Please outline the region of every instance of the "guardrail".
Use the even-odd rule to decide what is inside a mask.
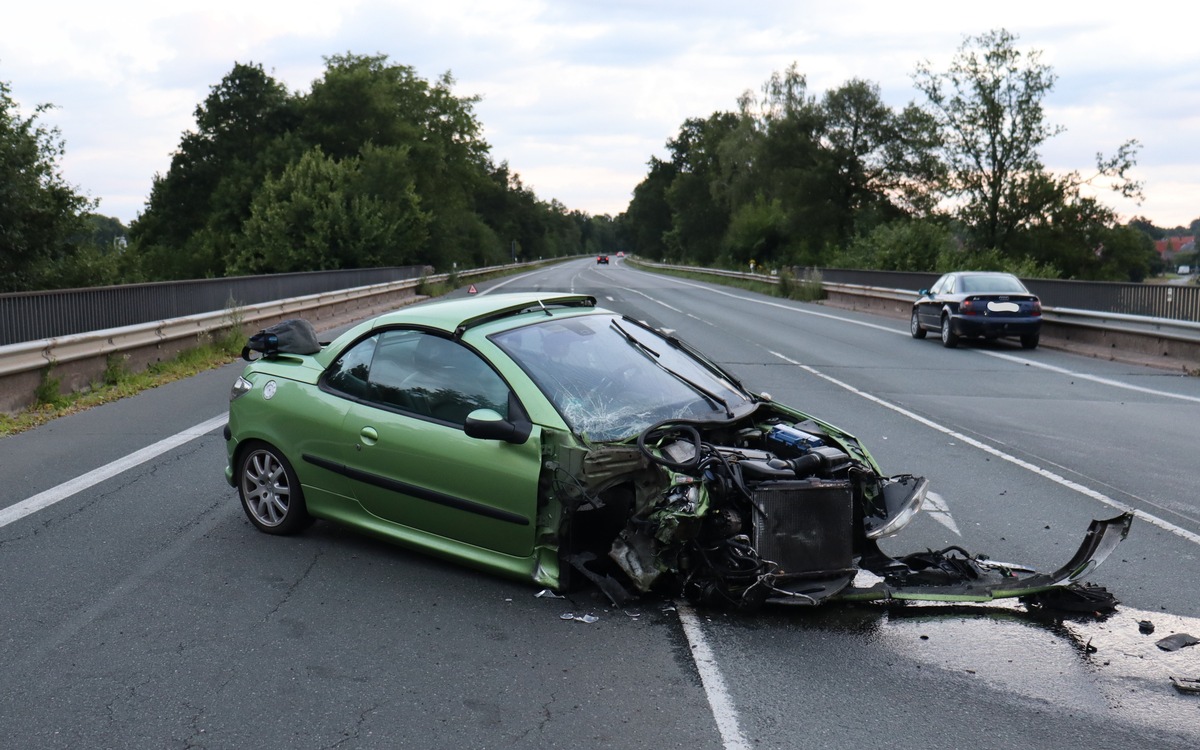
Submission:
[[[1042,345],[1066,349],[1096,357],[1179,370],[1192,374],[1200,374],[1200,323],[1175,319],[1083,310],[1073,308],[1043,306]],[[827,304],[847,309],[862,310],[908,320],[917,291],[911,290],[822,281]],[[638,259],[637,264],[655,268],[669,269],[778,284],[778,278],[771,275],[646,262]]]
[[[394,308],[425,299],[415,293],[422,280],[414,278],[244,306],[170,319],[0,346],[0,412],[12,413],[34,403],[37,391],[48,375],[58,380],[60,393],[80,392],[101,381],[113,357],[120,357],[120,368],[134,373],[221,336],[232,328],[254,331],[292,317],[305,317],[321,331],[355,319],[365,317],[383,308]],[[467,279],[513,268],[511,264],[456,273],[459,279]],[[432,283],[446,282],[452,274],[426,276],[425,281]],[[521,263],[517,268],[535,264]]]
[[[291,317],[307,317],[320,331],[370,314],[384,306],[394,308],[425,299],[415,293],[421,279],[410,279],[239,307],[233,309],[4,346],[0,346],[0,412],[12,412],[28,406],[48,373],[59,380],[61,392],[81,391],[102,379],[112,357],[121,357],[121,367],[134,372],[217,337],[234,327],[252,331]],[[1200,373],[1200,323],[1167,319],[1048,307],[1044,308],[1043,345],[1079,350],[1096,356]],[[827,304],[907,319],[916,291],[849,284],[823,282]],[[768,275],[651,263],[638,260],[640,265],[778,284],[778,278]],[[459,272],[459,279],[467,279],[515,267],[511,265]],[[449,273],[426,278],[435,284],[449,279]]]

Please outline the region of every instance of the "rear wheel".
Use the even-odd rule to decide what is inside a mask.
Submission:
[[[1040,334],[1027,334],[1020,337],[1021,346],[1025,349],[1033,349],[1038,346],[1040,338]]]
[[[957,334],[954,333],[949,315],[943,315],[941,322],[941,340],[944,347],[949,348],[956,348],[959,338]]]
[[[265,443],[258,442],[250,445],[242,452],[236,475],[240,499],[247,517],[258,529],[266,533],[281,535],[293,534],[300,531],[311,523],[299,482],[289,462],[276,448]]]
[[[918,312],[915,308],[911,313],[910,326],[910,331],[913,338],[918,339],[924,339],[927,333],[925,329],[920,325]]]

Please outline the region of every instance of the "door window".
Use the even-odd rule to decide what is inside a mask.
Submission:
[[[328,386],[367,401],[439,421],[462,425],[470,412],[482,408],[492,409],[508,419],[509,389],[501,377],[476,353],[455,341],[422,331],[410,330],[391,330],[362,341],[350,349],[331,366],[327,376]],[[365,382],[365,388],[359,385],[360,374]],[[364,359],[369,363],[365,369],[361,366]]]

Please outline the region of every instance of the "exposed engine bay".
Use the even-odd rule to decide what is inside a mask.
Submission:
[[[881,551],[876,540],[899,532],[920,510],[929,483],[914,475],[881,476],[868,452],[853,438],[822,422],[766,402],[748,419],[721,423],[666,419],[642,431],[635,443],[600,444],[587,453],[574,477],[555,471],[556,492],[564,501],[567,540],[561,549],[563,562],[597,585],[618,605],[638,594],[659,591],[709,604],[742,608],[770,604],[815,605],[831,599],[927,599],[951,601],[986,601],[1000,597],[1027,596],[1077,583],[1125,537],[1131,521],[1129,514],[1093,523],[1080,550],[1068,564],[1053,574],[1040,574],[1025,566],[995,563],[957,547],[894,558]]]

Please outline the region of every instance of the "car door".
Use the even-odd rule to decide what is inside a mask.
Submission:
[[[928,291],[927,295],[918,304],[918,315],[923,326],[935,330],[940,328],[940,317],[941,305],[938,301],[939,293],[953,283],[953,275],[942,275]]]
[[[520,408],[505,382],[478,354],[459,343],[432,332],[397,328],[378,334],[361,398],[351,401],[342,429],[353,445],[343,459],[358,501],[367,513],[403,527],[518,557],[532,555],[536,525],[538,481],[541,459],[540,432],[535,425],[528,439],[520,445],[468,437],[462,428],[467,414],[478,408],[491,408],[506,418]],[[436,538],[423,541],[437,545]]]

